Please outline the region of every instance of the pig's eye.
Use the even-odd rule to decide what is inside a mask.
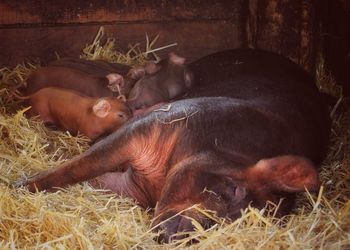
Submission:
[[[125,118],[126,117],[124,113],[120,112],[118,112],[117,115],[118,118]]]

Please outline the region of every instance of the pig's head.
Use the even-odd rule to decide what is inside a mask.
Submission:
[[[106,97],[97,100],[93,105],[90,112],[91,112],[89,120],[85,122],[86,126],[86,131],[81,131],[85,134],[92,139],[95,139],[102,135],[106,135],[114,131],[127,121],[131,116],[131,111],[127,105],[122,101],[116,98],[110,97]]]
[[[192,87],[194,83],[193,75],[192,73],[185,64],[185,58],[179,56],[174,53],[170,53],[168,58],[157,63],[148,63],[144,68],[144,75],[136,83],[129,93],[128,100],[129,105],[133,110],[148,107],[160,102],[166,102],[185,93],[188,89]],[[139,76],[143,73],[139,71]]]
[[[191,168],[186,168],[173,175],[171,181],[172,185],[166,185],[164,192],[155,212],[156,218],[152,225],[158,225],[157,229],[163,231],[159,239],[164,242],[185,237],[184,232],[192,231],[195,229],[190,219],[195,219],[204,227],[210,226],[213,222],[207,217],[194,209],[188,210],[188,208],[199,203],[201,207],[213,211],[219,216],[235,220],[241,215],[241,210],[246,208],[250,203],[253,206],[260,208],[264,207],[267,201],[271,201],[277,204],[282,197],[288,200],[283,202],[279,209],[279,215],[283,215],[289,212],[294,204],[295,193],[302,192],[306,189],[310,191],[317,191],[320,185],[317,173],[312,163],[308,160],[302,157],[290,156],[288,155],[274,158],[259,160],[254,166],[236,169],[226,165],[215,166],[203,165],[199,167],[195,163]],[[185,210],[181,215],[176,215]]]

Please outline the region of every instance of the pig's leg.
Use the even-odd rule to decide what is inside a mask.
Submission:
[[[94,178],[107,172],[120,171],[124,171],[127,163],[132,155],[130,151],[130,145],[128,145],[127,138],[123,135],[127,132],[125,126],[103,140],[95,144],[82,154],[58,166],[41,173],[28,179],[16,181],[13,186],[21,186],[25,185],[30,191],[51,189],[55,187],[61,187]]]
[[[13,186],[26,186],[30,191],[51,189],[68,185],[91,179],[109,172],[124,171],[130,166],[134,172],[132,176],[133,180],[142,191],[149,196],[148,201],[148,206],[154,206],[159,197],[166,173],[167,164],[180,135],[182,127],[174,128],[171,126],[160,123],[153,124],[153,120],[147,116],[142,119],[137,119],[133,122],[121,128],[101,141],[95,144],[82,154],[56,167],[23,181],[16,182]],[[142,198],[138,199],[142,204]]]

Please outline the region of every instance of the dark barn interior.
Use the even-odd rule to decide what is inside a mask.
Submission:
[[[42,248],[83,249],[128,249],[132,248],[151,249],[187,248],[218,249],[222,248],[239,249],[313,248],[328,249],[350,249],[350,157],[350,112],[348,98],[350,94],[350,0],[232,0],[228,1],[114,0],[73,0],[55,1],[33,0],[1,0],[0,5],[0,137],[3,144],[0,153],[0,249]],[[238,222],[228,224],[222,219],[216,219],[218,225],[207,230],[198,225],[190,239],[164,245],[159,244],[154,240],[156,233],[150,229],[152,216],[129,199],[118,198],[93,189],[86,184],[77,185],[55,193],[30,194],[23,189],[15,190],[8,185],[19,177],[53,166],[82,152],[88,147],[89,141],[83,136],[73,137],[62,132],[50,131],[37,121],[28,121],[19,110],[24,108],[11,96],[11,89],[22,81],[38,65],[44,66],[58,58],[81,56],[84,48],[93,43],[96,35],[102,26],[104,32],[97,42],[102,46],[108,44],[109,39],[114,39],[112,50],[125,55],[132,48],[141,53],[147,50],[147,38],[156,40],[152,48],[158,48],[176,43],[176,46],[157,51],[156,55],[164,59],[171,51],[186,58],[186,63],[225,49],[242,48],[261,49],[278,53],[294,61],[314,77],[320,90],[334,97],[330,109],[333,121],[331,148],[328,156],[322,166],[321,177],[324,187],[318,197],[304,195],[300,200],[292,216],[282,219],[274,218],[274,212],[259,211],[249,207]],[[109,60],[108,55],[100,54],[98,58],[87,58]],[[199,242],[192,245],[188,244],[191,239]]]

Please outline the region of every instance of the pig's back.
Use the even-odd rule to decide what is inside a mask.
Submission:
[[[204,57],[189,64],[190,69],[192,70],[195,76],[196,84],[201,85],[205,85],[214,83],[220,81],[230,80],[237,76],[250,75],[282,79],[295,80],[294,84],[299,84],[315,89],[313,78],[308,74],[299,66],[290,60],[282,56],[275,53],[261,50],[251,49],[232,49],[215,53]]]
[[[77,58],[70,58],[66,57],[68,58],[63,58],[59,60],[53,61],[49,63],[49,66],[57,66],[71,68],[77,70],[79,70],[85,73],[93,75],[100,77],[104,77],[109,74],[112,73],[118,73],[122,75],[126,75],[129,71],[131,68],[130,66],[118,63],[112,63],[102,60],[89,60]]]
[[[169,111],[166,106],[150,114],[147,118],[165,128],[171,133],[175,126],[180,126],[184,128],[184,133],[178,143],[176,154],[183,155],[193,150],[193,154],[197,152],[215,152],[232,161],[242,161],[243,165],[253,164],[260,159],[289,154],[305,156],[318,165],[325,156],[328,143],[328,130],[323,128],[321,124],[316,124],[312,115],[306,116],[297,108],[285,105],[287,112],[277,112],[271,111],[270,106],[255,100],[245,100],[228,97],[197,97],[197,98],[181,100],[172,103]]]
[[[230,135],[223,131],[232,129],[239,133],[247,132],[246,137],[242,137],[237,141],[251,141],[248,145],[254,145],[252,140],[259,139],[255,136],[247,136],[252,131],[259,131],[263,136],[264,132],[272,138],[275,134],[284,135],[284,142],[289,142],[294,145],[298,145],[306,152],[308,157],[317,162],[324,157],[329,140],[330,122],[327,105],[321,96],[312,78],[296,64],[279,55],[264,51],[245,49],[240,49],[221,52],[205,57],[189,65],[195,74],[196,85],[184,98],[193,98],[214,97],[226,97],[227,102],[238,103],[240,107],[239,111],[242,116],[249,116],[253,118],[240,129],[233,129],[236,123],[240,123],[239,119],[230,108],[224,109],[220,108],[220,102],[211,101],[209,105],[213,105],[208,110],[215,108],[218,110],[208,112],[207,120],[214,116],[221,121],[214,126],[219,126],[218,135],[223,134],[228,137],[232,136],[236,138],[234,134]],[[261,130],[268,122],[264,123],[258,121],[254,122],[254,113],[252,109],[263,113],[267,116],[277,116],[286,127],[273,127]],[[271,139],[272,144],[279,146],[278,140]],[[226,122],[231,116],[236,118],[230,122]],[[249,107],[248,111],[243,112],[245,106]],[[257,151],[264,152],[264,146],[262,148]],[[291,154],[299,152],[291,150]]]
[[[90,75],[75,69],[68,68],[57,66],[50,66],[46,67],[40,68],[29,75],[28,79],[26,80],[27,86],[25,91],[26,95],[30,95],[43,88],[50,87],[55,87],[73,90],[88,96],[93,97],[113,96],[113,92],[107,88],[108,82],[107,78],[101,78],[96,76]]]
[[[290,60],[274,53],[259,50],[245,49],[235,49],[216,53],[198,60],[190,64],[190,68],[194,73],[196,84],[183,98],[219,96],[232,97],[237,99],[254,101],[266,109],[286,117],[286,119],[294,119],[290,112],[292,111],[316,124],[320,123],[324,123],[324,130],[328,131],[329,127],[328,110],[326,102],[320,94],[312,77]]]

